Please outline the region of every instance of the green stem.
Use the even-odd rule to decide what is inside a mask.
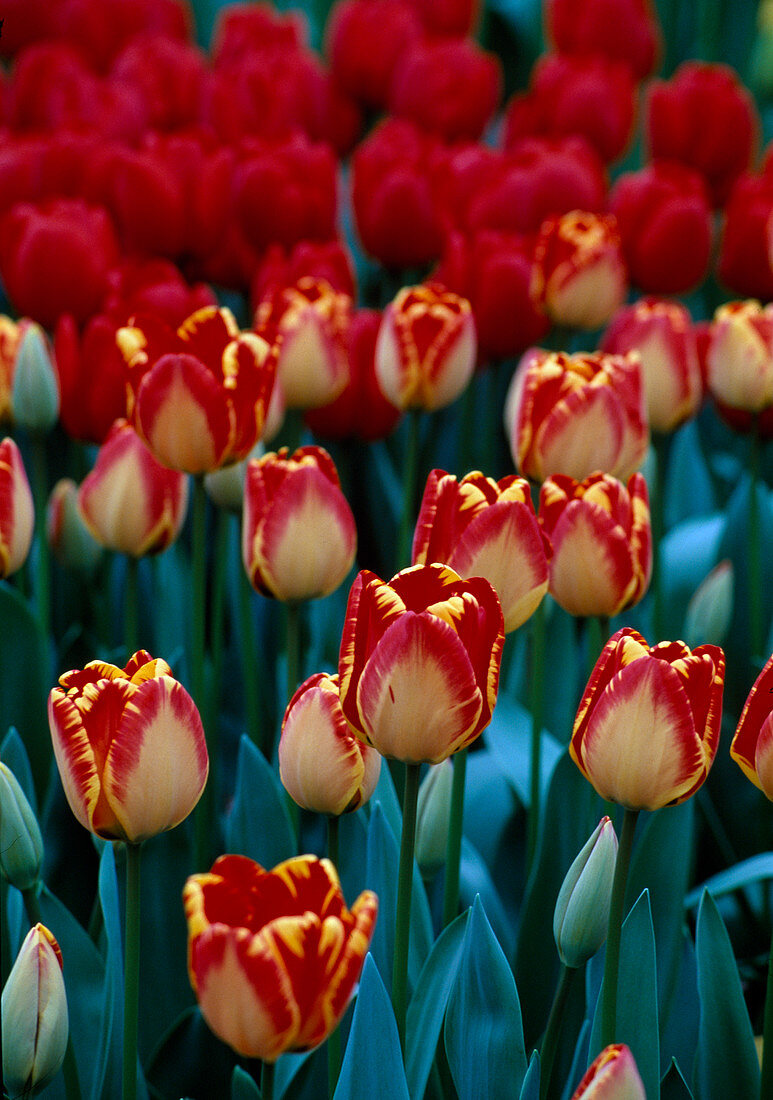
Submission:
[[[126,843],[126,873],[127,877],[126,894],[125,959],[123,1059],[123,1100],[135,1100],[137,1092],[138,1052],[139,966],[140,954],[140,865],[141,845]]]
[[[749,542],[748,551],[750,631],[753,662],[761,667],[764,642],[763,632],[762,591],[761,529],[758,490],[760,480],[761,442],[757,418],[755,417],[751,437],[749,464],[750,472],[749,529]]]
[[[300,649],[301,603],[293,601],[285,603],[286,625],[286,701],[288,704],[298,686],[300,678]]]
[[[773,939],[772,937],[769,957],[766,996],[764,1015],[763,1041],[761,1075],[760,1100],[769,1100],[773,1095]]]
[[[51,600],[50,592],[51,578],[50,554],[46,526],[46,518],[48,495],[48,475],[45,436],[36,435],[31,438],[31,449],[33,488],[35,508],[35,526],[37,550],[37,568],[35,582],[35,593],[39,621],[44,638],[49,642],[50,638],[50,622]]]
[[[639,811],[626,808],[617,854],[611,899],[602,991],[601,1020],[601,1048],[605,1047],[615,1042],[616,1027],[619,962],[625,891],[634,837]]]
[[[401,1048],[405,1051],[405,1031],[407,1008],[407,987],[411,908],[417,805],[420,771],[420,764],[406,763],[401,840],[399,867],[393,969],[392,997]]]
[[[124,640],[127,658],[131,657],[139,648],[138,610],[139,604],[138,581],[138,559],[132,555],[126,555],[126,575],[124,613]]]
[[[532,719],[530,765],[530,803],[527,828],[527,875],[531,868],[536,854],[539,834],[541,813],[541,742],[544,708],[544,686],[546,626],[545,603],[543,599],[532,616],[531,631],[531,704]]]
[[[242,681],[245,694],[245,704],[247,720],[247,731],[251,739],[263,752],[267,760],[272,760],[271,732],[267,723],[265,743],[261,744],[261,723],[260,690],[261,676],[258,666],[257,651],[252,611],[253,591],[245,570],[240,567],[239,574],[240,589],[238,603]]]
[[[443,928],[451,923],[457,914],[459,903],[459,890],[461,847],[463,832],[464,799],[467,758],[467,749],[463,749],[455,755],[453,762],[453,775],[444,887],[443,916]]]
[[[229,532],[232,516],[225,508],[219,508],[216,516],[212,595],[211,624],[211,652],[212,670],[211,687],[209,695],[210,713],[207,718],[208,724],[213,726],[217,721],[222,676],[225,610],[225,584],[227,575]]]
[[[261,1100],[273,1100],[274,1089],[275,1063],[265,1062],[262,1063],[261,1078]]]
[[[208,710],[206,698],[205,665],[206,630],[206,516],[207,500],[203,474],[193,478],[192,525],[192,579],[193,595],[190,667],[192,695],[203,722],[207,721]],[[210,770],[207,784],[194,813],[195,851],[195,869],[201,871],[208,867],[214,828],[217,752],[213,729],[205,727]]]
[[[397,566],[398,571],[410,565],[412,553],[412,538],[415,521],[416,491],[417,484],[419,440],[421,424],[421,411],[413,408],[407,415],[407,436],[403,470],[403,509],[398,544]]]
[[[540,1051],[540,1100],[546,1099],[565,1009],[574,978],[578,968],[569,967],[562,965],[561,975],[551,1008],[546,1029]]]
[[[650,502],[652,541],[652,567],[651,588],[653,600],[653,635],[656,643],[665,637],[665,612],[662,567],[662,546],[665,530],[664,495],[668,437],[661,433],[653,433],[653,445],[655,452],[655,471]]]
[[[327,854],[328,858],[338,870],[339,856],[339,829],[340,817],[333,815],[327,817]]]

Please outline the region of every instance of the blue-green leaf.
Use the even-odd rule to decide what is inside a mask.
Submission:
[[[16,728],[12,726],[8,731],[0,746],[0,759],[13,773],[21,787],[35,815],[39,819],[38,804],[29,757],[23,742]]]
[[[514,701],[500,697],[489,725],[483,735],[485,742],[495,757],[503,774],[511,785],[523,807],[527,810],[531,801],[530,780],[530,770],[532,727],[532,718],[527,710]],[[555,766],[563,751],[563,747],[550,734],[543,730],[541,736],[540,779],[544,799]]]
[[[649,894],[646,889],[640,896],[624,921],[621,941],[617,1010],[616,1041],[624,1043],[631,1049],[648,1097],[656,1097],[660,1078],[660,1065],[655,940]]]
[[[725,1100],[729,1097],[751,1097],[759,1095],[760,1073],[752,1030],[729,937],[711,895],[705,891],[698,912],[696,942],[698,983],[701,1011],[698,1046],[695,1061],[693,1087],[700,1100]]]
[[[237,1065],[234,1068],[231,1080],[231,1100],[261,1100],[261,1091],[254,1080],[247,1072]]]
[[[684,904],[691,908],[697,905],[701,899],[704,891],[708,891],[712,896],[716,898],[766,880],[773,878],[773,853],[767,852],[752,857],[716,874],[688,894]]]
[[[46,701],[50,684],[49,640],[43,637],[38,620],[18,591],[2,581],[0,585],[0,618],[6,638],[11,639],[13,643],[0,647],[0,730],[16,727],[27,749],[38,798],[41,805],[46,788],[53,752],[46,714]]]
[[[292,827],[286,806],[284,791],[271,767],[247,735],[242,735],[239,748],[235,797],[225,824],[225,846],[228,853],[246,855],[268,869],[294,855],[295,845]]]
[[[660,1089],[660,1100],[693,1100],[693,1094],[684,1078],[677,1062],[673,1058],[661,1082]]]
[[[370,1100],[409,1100],[400,1044],[392,1006],[374,961],[369,953],[365,961],[340,1075],[333,1100],[361,1100],[366,1097]]]
[[[100,858],[98,888],[106,945],[104,1003],[104,1012],[96,1055],[93,1086],[91,1094],[94,1100],[100,1097],[106,1072],[110,1066],[108,1077],[116,1080],[121,1070],[123,1031],[123,1001],[124,991],[123,954],[119,899],[113,845],[104,841]]]
[[[466,930],[460,966],[448,1002],[444,1033],[448,1062],[460,1100],[509,1100],[520,1093],[527,1067],[519,1000],[512,972],[492,930],[479,899],[475,900]]]
[[[540,1090],[540,1060],[539,1053],[536,1049],[532,1054],[519,1096],[519,1100],[539,1100]]]

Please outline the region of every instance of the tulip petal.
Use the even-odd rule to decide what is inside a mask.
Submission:
[[[635,570],[631,542],[627,533],[604,508],[586,500],[570,501],[551,535],[553,554],[550,566],[550,591],[560,606],[574,616],[604,615],[611,618],[629,605],[639,590],[639,578]]]
[[[620,402],[607,383],[569,392],[538,427],[535,433],[534,450],[539,460],[539,478],[543,479],[553,473],[560,472],[578,479],[584,478],[591,469],[603,469],[615,473],[624,438],[625,428]]]
[[[388,626],[405,611],[405,605],[399,593],[369,570],[362,570],[355,579],[350,590],[343,630],[339,661],[339,692],[344,715],[354,729],[362,732],[357,716],[357,704],[356,699],[359,680],[368,654]]]

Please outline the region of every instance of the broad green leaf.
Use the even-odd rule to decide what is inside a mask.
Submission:
[[[401,807],[397,794],[393,777],[392,766],[399,768],[399,763],[383,761],[378,782],[368,805],[372,807],[378,801],[381,805],[381,809],[393,833],[396,837],[400,836],[402,821]]]
[[[98,889],[106,944],[104,1002],[104,1012],[98,1046],[92,1093],[93,1100],[99,1100],[105,1078],[116,1080],[121,1072],[123,1033],[123,1007],[124,989],[123,952],[119,898],[113,844],[103,842],[99,868]]]
[[[724,554],[720,554],[720,546],[727,520],[723,513],[717,513],[710,516],[685,520],[670,530],[661,542],[661,565],[663,582],[666,637],[676,637],[680,632],[688,602],[697,587]]]
[[[20,593],[4,581],[0,581],[0,621],[3,625],[4,636],[13,643],[0,647],[0,731],[15,726],[27,750],[39,804],[43,802],[53,753],[46,713],[46,701],[51,685],[52,673],[50,669],[49,640],[43,638],[38,620]]]
[[[713,876],[687,895],[684,903],[691,909],[697,905],[706,890],[715,898],[773,878],[773,853],[766,852],[747,859]]]
[[[646,889],[640,896],[624,921],[622,930],[618,989],[616,1041],[624,1043],[629,1047],[634,1057],[648,1097],[657,1097],[660,1077],[660,1067],[655,940],[649,894]]]
[[[163,1035],[146,1064],[146,1077],[156,1096],[229,1097],[236,1057],[228,1047],[214,1036],[203,1019],[198,1006],[190,1006],[177,1018]]]
[[[693,517],[702,517],[716,511],[717,502],[697,423],[693,420],[685,424],[673,434],[671,438],[665,477],[664,506],[665,525],[667,530],[680,522]],[[684,476],[684,470],[690,470],[690,478]]]
[[[694,1072],[693,1089],[698,1100],[725,1100],[729,1097],[753,1097],[759,1095],[760,1073],[753,1035],[730,940],[720,915],[710,894],[705,891],[698,911],[696,941],[696,949],[701,1016]]]
[[[231,1090],[230,1094],[231,1100],[261,1100],[261,1091],[256,1083],[250,1075],[239,1066],[235,1066],[233,1072],[231,1080]]]
[[[13,773],[25,794],[35,815],[39,819],[38,803],[29,757],[23,742],[16,728],[12,726],[8,731],[0,746],[0,759]]]
[[[519,999],[511,970],[487,919],[480,900],[476,898],[465,933],[460,964],[448,1002],[444,1032],[446,1053],[459,1100],[510,1100],[520,1092],[527,1068]]]
[[[539,1053],[536,1049],[532,1054],[519,1096],[519,1100],[539,1100],[540,1092],[540,1060]]]
[[[499,698],[491,722],[483,734],[484,740],[496,759],[504,776],[512,786],[522,806],[528,810],[531,798],[530,781],[530,761],[532,733],[532,721],[530,713],[518,703],[505,698]],[[548,787],[553,771],[564,747],[543,729],[541,737],[540,777],[543,800]]]
[[[422,1096],[428,1079],[448,1000],[460,964],[469,914],[468,910],[454,920],[438,937],[421,971],[407,1011],[406,1040],[406,1074],[411,1096]]]
[[[370,1100],[409,1100],[398,1033],[391,1003],[372,956],[367,954],[363,968],[348,1041],[337,1086],[334,1095],[334,1100],[361,1100],[366,1097]]]
[[[491,874],[481,857],[467,837],[462,837],[460,872],[460,895],[462,906],[466,908],[473,904],[476,896],[480,898],[493,929],[507,956],[512,955],[513,943],[513,931]]]
[[[286,795],[273,770],[262,754],[246,735],[242,735],[239,746],[235,796],[225,824],[225,848],[229,853],[245,855],[269,869],[293,855],[296,847],[292,827],[286,806]]]

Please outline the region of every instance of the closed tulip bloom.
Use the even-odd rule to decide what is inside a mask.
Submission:
[[[344,716],[356,734],[385,756],[412,763],[437,763],[472,743],[489,723],[496,701],[504,636],[502,610],[493,588],[483,577],[463,580],[449,567],[432,563],[402,570],[388,584],[366,569],[359,573],[350,591],[339,657],[340,696]]]
[[[707,367],[707,385],[723,416],[735,427],[749,430],[753,415],[766,412],[773,404],[773,305],[762,306],[758,301],[750,300],[726,303],[717,309],[711,327],[706,359]]]
[[[12,402],[14,423],[33,434],[49,432],[58,420],[60,401],[59,386],[54,364],[51,346],[42,328],[36,322],[31,322],[24,329],[18,348],[13,377]]]
[[[305,681],[294,694],[285,712],[278,750],[280,778],[286,790],[301,808],[334,816],[355,810],[369,799],[378,781],[382,759],[376,751],[354,736],[341,711],[337,676],[317,673]]]
[[[9,436],[0,442],[0,578],[6,578],[15,572],[24,564],[30,549],[34,527],[34,507],[32,493],[18,446]]]
[[[603,1049],[590,1066],[570,1100],[646,1100],[646,1093],[634,1059],[629,1048],[623,1044],[613,1044]]]
[[[745,774],[765,795],[768,799],[773,800],[773,657],[771,657],[754,683],[745,704],[730,747],[730,754]]]
[[[286,447],[251,461],[247,466],[242,532],[242,551],[244,566],[252,584],[258,591],[285,601],[296,601],[328,595],[340,585],[352,566],[356,550],[356,525],[350,508],[341,490],[337,472],[331,457],[322,447],[309,446],[300,448],[291,455]]]
[[[78,494],[78,504],[81,517],[94,538],[106,548],[137,557],[162,552],[177,539],[185,518],[188,498],[188,476],[159,463],[128,421],[117,420],[98,453],[95,466],[81,484]]]
[[[469,301],[437,285],[422,285],[403,288],[386,308],[377,340],[375,355],[376,374],[383,393],[399,409],[417,408],[431,411],[450,405],[464,390],[473,376],[477,351],[475,326]]]
[[[271,342],[278,338],[277,376],[282,389],[286,407],[303,409],[323,407],[333,401],[345,387],[348,378],[347,333],[352,302],[349,295],[336,291],[326,280],[306,276],[292,286],[280,288],[258,306],[254,327]]]
[[[188,962],[190,979],[204,1017],[212,1031],[240,1055],[274,1062],[286,1050],[307,1050],[320,1044],[337,1026],[356,986],[373,932],[379,903],[372,891],[362,892],[350,911],[346,907],[335,868],[328,860],[303,855],[283,862],[269,872],[244,856],[222,855],[209,872],[188,878],[183,894],[188,930]]]
[[[614,217],[573,210],[566,214],[549,218],[542,225],[535,246],[535,259],[531,287],[531,295],[555,323],[574,328],[593,330],[605,324],[626,299],[628,279],[621,241]]]
[[[654,810],[683,802],[695,793],[705,781],[716,754],[720,731],[725,665],[724,652],[717,646],[703,645],[691,650],[681,641],[664,641],[650,647],[635,629],[624,627],[609,639],[595,666],[576,715],[569,754],[600,796],[632,810]]]
[[[554,937],[562,962],[567,966],[575,968],[581,966],[596,953],[606,939],[618,843],[613,824],[609,817],[604,816],[566,873],[555,905],[553,925]]]
[[[422,565],[435,562],[448,565],[463,578],[484,576],[497,592],[502,608],[506,634],[523,624],[534,612],[548,589],[548,548],[540,530],[527,481],[514,475],[503,478],[498,483],[477,471],[467,474],[460,482],[452,475],[436,469],[428,476],[413,540],[412,563]]]
[[[645,478],[638,472],[629,479],[627,487],[609,475],[597,473],[579,482],[565,475],[555,475],[544,482],[540,491],[539,519],[554,551],[550,563],[550,594],[571,615],[612,617],[639,602],[647,591],[652,569],[652,539],[648,493]]]
[[[682,304],[675,301],[647,297],[621,309],[612,320],[603,337],[602,350],[614,354],[625,354],[635,349],[640,357],[648,421],[653,431],[670,432],[697,413],[703,397],[703,384],[695,332],[689,312]]]
[[[91,661],[84,669],[66,672],[49,694],[48,712],[54,752],[67,800],[78,821],[93,833],[107,839],[136,843],[178,825],[192,811],[201,796],[208,774],[208,755],[200,716],[189,694],[172,675],[168,664],[141,649],[132,656],[124,669],[102,661]]]
[[[0,875],[22,892],[32,888],[39,879],[43,856],[43,841],[37,820],[26,796],[16,777],[6,764],[0,762]]]
[[[38,922],[26,935],[2,992],[2,1036],[4,1085],[11,1097],[36,1095],[55,1077],[63,1062],[69,1034],[68,1010],[63,974],[62,954],[56,939],[46,927]]]
[[[536,349],[526,353],[515,374],[507,397],[506,420],[514,463],[523,476],[540,482],[552,474],[561,473],[580,480],[599,470],[603,470],[620,479],[626,479],[642,465],[649,445],[649,434],[645,411],[641,364],[638,354],[611,355],[600,352],[571,354]]]
[[[162,465],[193,474],[204,473],[244,457],[260,437],[275,377],[276,349],[255,333],[241,332],[230,310],[206,306],[193,314],[175,330],[150,315],[135,319],[134,325],[118,330],[117,340],[127,365],[127,416]]]

